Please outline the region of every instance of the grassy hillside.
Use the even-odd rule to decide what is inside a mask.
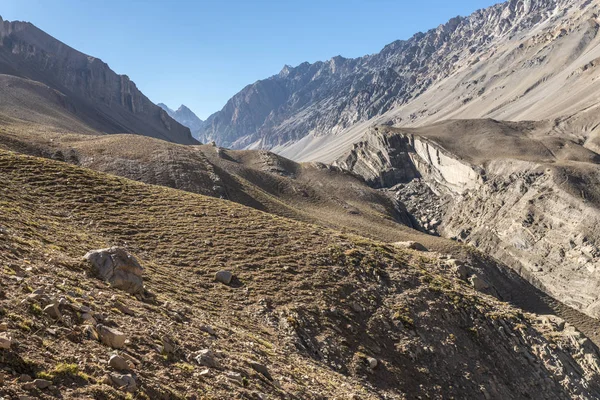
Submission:
[[[137,135],[109,135],[101,136],[81,135],[58,130],[53,131],[37,124],[33,124],[20,120],[15,120],[0,127],[0,147],[30,154],[65,160],[89,168],[152,184],[167,186],[195,193],[216,197],[220,197],[267,212],[305,222],[314,223],[387,241],[397,241],[416,236],[426,241],[428,237],[402,227],[412,223],[402,205],[368,186],[360,179],[337,169],[315,164],[299,164],[270,153],[258,151],[232,151],[208,145],[198,146],[183,146]]]
[[[10,398],[26,394],[39,398],[125,398],[129,395],[106,384],[107,362],[111,349],[86,336],[88,322],[81,319],[81,305],[90,307],[96,319],[127,334],[128,341],[122,352],[139,361],[134,370],[138,388],[134,398],[382,398],[442,397],[447,398],[523,397],[567,398],[577,394],[586,399],[597,395],[598,353],[590,341],[560,321],[523,313],[475,290],[454,276],[446,261],[433,254],[397,250],[378,242],[267,214],[235,203],[115,177],[55,161],[0,150],[0,264],[2,268],[0,308],[4,326],[13,337],[11,350],[2,350],[1,394]],[[110,287],[92,275],[80,258],[90,249],[121,245],[136,256],[145,268],[146,296],[136,298]],[[31,293],[40,289],[53,298],[64,298],[63,321],[56,322],[45,315]],[[192,356],[204,348],[220,353],[218,369],[197,365]],[[26,390],[18,377],[24,374],[53,381],[51,388]],[[234,272],[236,279],[228,286],[214,281],[214,273],[222,268]],[[254,361],[268,368],[272,381],[251,367]],[[369,367],[370,357],[378,361],[374,369]]]

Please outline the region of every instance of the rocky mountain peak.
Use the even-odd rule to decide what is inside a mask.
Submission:
[[[182,104],[177,110],[176,112],[180,113],[184,113],[190,115],[188,114],[193,114],[195,115],[188,107]]]
[[[174,113],[175,111],[168,107],[166,104],[162,103],[157,103],[157,106],[161,107],[164,110],[168,113]]]
[[[175,111],[163,103],[158,103],[158,106],[162,108],[169,116],[190,129],[194,137],[197,137],[198,130],[202,128],[204,121],[197,117],[196,114],[183,104]]]
[[[287,64],[281,69],[281,70],[278,75],[282,77],[284,77],[288,76],[290,72],[293,68],[293,67]]]

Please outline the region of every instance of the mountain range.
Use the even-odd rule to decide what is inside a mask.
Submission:
[[[354,59],[337,56],[328,61],[283,68],[279,74],[247,86],[227,102],[223,109],[208,118],[198,137],[203,142],[214,140],[225,147],[270,149],[296,160],[332,161],[361,137],[373,123],[417,126],[452,118],[488,118],[518,120],[559,119],[557,129],[583,128],[585,139],[591,147],[596,143],[595,118],[597,65],[600,52],[598,41],[598,3],[593,1],[551,0],[511,0],[476,12],[468,17],[458,17],[439,27],[390,44],[378,53]]]

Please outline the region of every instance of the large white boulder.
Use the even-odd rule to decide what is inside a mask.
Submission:
[[[108,282],[114,287],[125,291],[132,294],[142,293],[144,289],[142,276],[143,272],[143,268],[135,258],[122,248],[115,247],[110,248],[90,251],[84,257],[91,265],[93,270],[99,277]]]

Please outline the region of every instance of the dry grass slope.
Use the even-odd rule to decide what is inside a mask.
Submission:
[[[479,293],[454,278],[441,260],[410,251],[400,252],[384,244],[260,212],[234,203],[103,174],[60,162],[0,150],[0,156],[0,217],[1,315],[15,341],[11,349],[1,351],[0,395],[12,398],[27,392],[17,380],[21,373],[52,380],[55,388],[28,392],[38,398],[124,398],[128,396],[103,383],[110,349],[85,337],[82,316],[65,306],[63,322],[52,321],[23,299],[39,288],[74,305],[87,305],[104,324],[122,330],[129,339],[124,352],[139,360],[135,372],[140,388],[135,398],[258,398],[261,393],[271,398],[311,399],[444,397],[449,398],[522,397],[567,398],[576,394],[588,399],[599,394],[592,367],[598,351],[589,342],[584,355],[570,351],[573,336],[564,337],[553,328],[540,329],[534,317]],[[151,296],[144,302],[115,290],[90,275],[80,258],[88,250],[113,245],[123,246],[138,257],[146,269],[145,281]],[[222,352],[221,366],[201,375],[202,367],[194,364],[191,354],[206,347]],[[213,282],[214,273],[224,267],[234,272],[237,278],[230,287]],[[249,367],[249,362],[260,362],[268,367],[274,382]],[[157,349],[164,337],[174,344],[174,351],[165,355]],[[125,314],[115,306],[115,297],[132,310],[134,315]],[[239,382],[226,378],[229,371],[239,372],[244,378]],[[370,371],[367,357],[376,357],[379,366]],[[211,325],[217,333],[210,336],[201,327]],[[567,367],[559,367],[558,359],[567,360]]]

